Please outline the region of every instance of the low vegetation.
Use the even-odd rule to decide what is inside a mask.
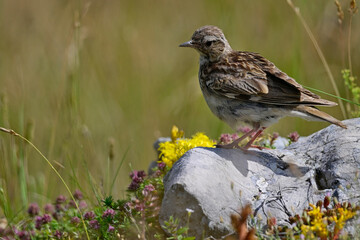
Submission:
[[[181,226],[178,220],[172,217],[161,226],[158,219],[161,203],[164,193],[163,178],[177,160],[188,150],[195,147],[213,147],[217,141],[209,139],[204,133],[198,133],[190,138],[184,138],[184,132],[173,126],[171,133],[171,140],[159,144],[159,159],[156,166],[152,169],[150,174],[135,170],[130,173],[131,182],[128,187],[127,195],[124,199],[116,200],[111,196],[104,198],[100,204],[88,206],[80,190],[76,190],[68,199],[61,194],[52,202],[46,204],[40,208],[38,203],[31,203],[27,210],[27,215],[17,222],[8,222],[5,218],[0,228],[0,239],[19,239],[24,240],[39,239],[163,239],[191,240],[196,238],[188,235],[189,225]],[[278,226],[275,218],[268,219],[267,225],[253,224],[255,218],[249,205],[240,211],[240,216],[232,215],[231,220],[236,234],[227,237],[227,239],[266,239],[346,239],[350,237],[342,231],[347,221],[359,215],[360,206],[354,205],[347,202],[340,203],[335,199],[326,196],[325,199],[309,206],[301,215],[296,215],[289,218],[290,226]],[[264,146],[273,147],[271,144],[280,136],[276,133],[259,138],[258,143]],[[223,143],[230,138],[236,138],[236,135],[223,134],[218,143]],[[297,133],[291,133],[286,142],[297,141],[298,137]],[[190,220],[192,209],[186,209]],[[241,130],[247,132],[246,128]]]

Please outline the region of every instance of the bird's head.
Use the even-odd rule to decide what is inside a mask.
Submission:
[[[207,57],[211,61],[216,61],[222,55],[232,50],[221,29],[215,26],[203,26],[195,31],[190,41],[184,43],[178,46],[183,47],[188,47],[196,49],[202,56]]]

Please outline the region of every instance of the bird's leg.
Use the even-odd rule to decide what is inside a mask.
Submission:
[[[246,133],[244,135],[237,139],[232,142],[232,143],[224,145],[217,144],[216,147],[219,148],[231,149],[235,147],[238,148],[239,148],[238,144],[243,140],[255,132],[259,130],[260,126],[255,126],[253,129]]]
[[[250,140],[243,149],[246,150],[251,147],[256,147],[260,149],[262,147],[258,146],[254,146],[252,145],[253,143],[256,139],[266,128],[267,127],[261,127],[256,133]]]
[[[260,150],[266,149],[270,150],[271,148],[264,147],[257,145],[250,145],[249,149],[250,148],[256,148]],[[245,147],[244,150],[246,150]]]
[[[233,141],[232,143],[224,145],[221,145],[219,144],[215,146],[219,148],[231,149],[238,146],[239,143],[246,138],[255,132],[256,132],[257,129],[252,129],[252,130],[245,134],[239,138]]]

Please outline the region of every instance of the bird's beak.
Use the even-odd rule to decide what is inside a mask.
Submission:
[[[179,45],[179,47],[194,47],[194,45],[191,39],[190,41],[188,41]]]

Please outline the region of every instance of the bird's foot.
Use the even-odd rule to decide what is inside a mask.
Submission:
[[[231,143],[229,144],[224,144],[226,145],[218,144],[215,145],[217,149],[218,148],[229,149],[237,148],[240,147],[236,144]]]
[[[215,148],[232,149],[239,149],[243,151],[243,152],[247,154],[250,153],[249,150],[249,148],[256,148],[260,150],[267,149],[271,149],[269,148],[256,145],[244,146],[240,146],[236,144],[232,144],[232,143],[230,144],[223,145],[219,144],[215,145],[217,147]]]
[[[270,150],[271,148],[261,146],[257,145],[250,145],[249,148],[256,148],[260,150],[264,150],[265,149]]]

